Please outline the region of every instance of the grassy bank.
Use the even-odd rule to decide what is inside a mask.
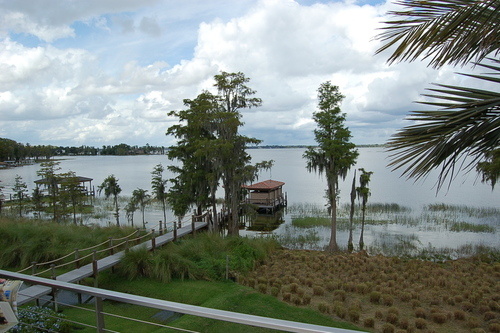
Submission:
[[[107,275],[100,280],[101,287],[113,290],[189,304],[287,320],[312,323],[322,325],[355,329],[355,326],[341,321],[335,320],[312,309],[298,308],[284,303],[269,295],[262,294],[250,288],[231,282],[184,281],[176,280],[166,283],[143,278],[131,280],[115,276]],[[159,319],[162,314],[158,310],[142,308],[110,302],[105,302],[104,308],[105,312],[123,316],[128,316],[142,320],[149,321],[198,332],[276,332],[269,329],[264,329],[224,322],[216,320],[185,315],[171,322],[166,322]],[[178,330],[167,329],[107,316],[105,320],[107,329],[122,332],[178,332]],[[63,313],[69,318],[92,324],[95,318],[77,309],[66,309]],[[78,329],[82,333],[96,331],[89,329]]]

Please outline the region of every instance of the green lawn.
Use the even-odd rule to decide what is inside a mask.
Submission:
[[[131,281],[115,276],[105,275],[100,282],[100,287],[113,290],[177,302],[237,312],[320,325],[356,329],[353,325],[346,323],[340,323],[311,309],[294,307],[278,300],[272,296],[259,293],[252,289],[232,282],[184,281],[173,281],[169,283],[163,283],[145,279],[138,279]],[[274,332],[274,330],[258,328],[198,317],[185,315],[167,324],[169,325],[199,332]],[[122,332],[178,332],[178,330],[157,327],[110,316],[105,316],[106,329]],[[155,321],[152,317],[160,311],[151,309],[113,302],[105,302],[104,311],[111,313],[147,321]],[[75,309],[65,309],[63,313],[70,319],[91,324],[95,324],[95,317],[93,313]],[[78,332],[94,332],[94,329],[79,329]]]

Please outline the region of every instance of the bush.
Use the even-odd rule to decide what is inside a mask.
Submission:
[[[454,310],[454,316],[455,320],[465,320],[466,316],[466,313],[464,311],[460,310],[456,310],[455,312]]]
[[[380,292],[376,291],[372,291],[369,295],[369,299],[371,303],[377,304],[380,303],[380,302],[382,295]]]
[[[445,313],[439,312],[435,312],[437,313],[432,313],[431,318],[434,322],[438,324],[442,324],[446,322],[447,320],[447,316]]]
[[[318,304],[318,309],[320,312],[328,314],[330,312],[330,308],[328,304],[325,302],[321,302],[319,303]]]
[[[427,321],[423,318],[416,318],[415,321],[415,327],[419,329],[425,329],[427,326]]]
[[[365,327],[372,328],[375,326],[375,318],[371,317],[367,318],[365,318],[363,322],[363,324]]]
[[[29,307],[19,309],[19,324],[12,328],[9,332],[15,333],[32,332],[54,332],[67,333],[71,331],[71,325],[64,320],[65,316],[48,308],[36,306],[31,306]]]
[[[395,326],[389,323],[385,323],[382,327],[382,332],[385,333],[394,333],[395,331]]]
[[[500,323],[492,323],[490,324],[489,324],[488,328],[489,332],[498,333],[500,333]]]

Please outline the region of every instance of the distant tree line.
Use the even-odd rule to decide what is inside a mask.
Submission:
[[[23,144],[7,138],[0,138],[0,161],[14,161],[18,162],[23,160],[32,159],[36,160],[43,159],[49,159],[54,156],[77,155],[134,155],[165,154],[166,148],[162,146],[152,146],[148,144],[144,146],[131,146],[123,143],[116,145],[105,145],[99,148],[83,145],[78,147],[43,145],[37,145]]]

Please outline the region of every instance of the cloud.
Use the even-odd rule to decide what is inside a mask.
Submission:
[[[404,118],[431,82],[464,83],[471,79],[457,77],[452,68],[446,67],[438,71],[429,68],[421,62],[386,65],[387,54],[373,56],[380,43],[373,39],[391,4],[360,5],[353,1],[322,3],[286,0],[205,1],[99,0],[54,2],[50,0],[31,1],[19,0],[0,2],[0,18],[3,23],[0,29],[0,135],[24,142],[62,144],[113,144],[123,142],[131,144],[170,144],[174,141],[163,134],[176,120],[167,116],[168,111],[184,109],[183,99],[192,99],[204,89],[214,91],[213,76],[221,71],[242,72],[251,79],[249,84],[263,100],[262,107],[243,111],[244,134],[264,140],[265,144],[312,144],[314,124],[311,117],[317,106],[317,87],[330,79],[346,97],[342,105],[356,143],[382,143],[405,123]],[[39,39],[37,43],[25,41],[25,36],[33,36]]]

